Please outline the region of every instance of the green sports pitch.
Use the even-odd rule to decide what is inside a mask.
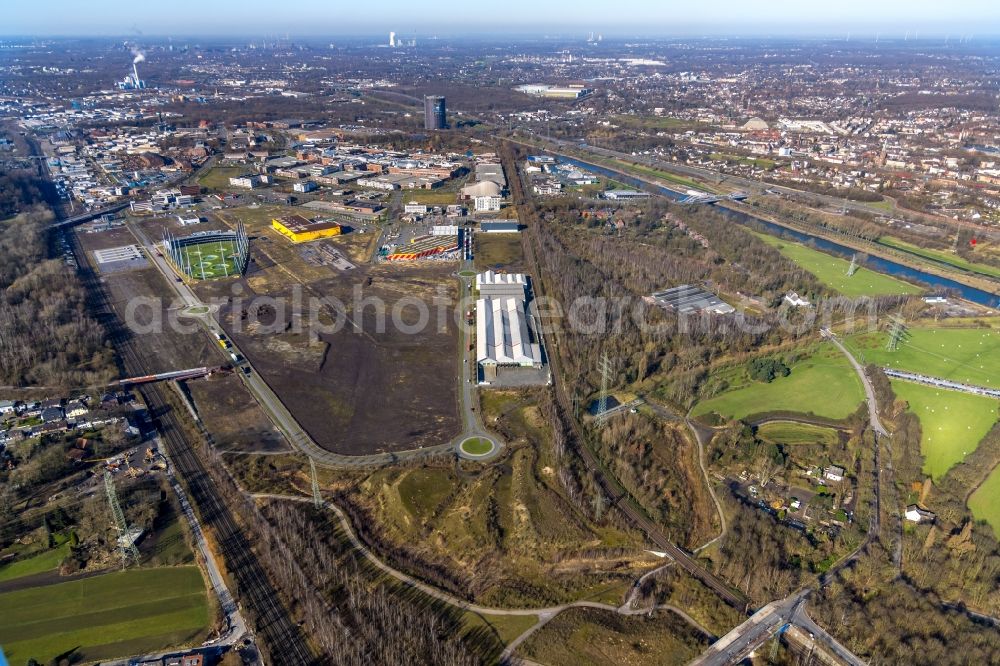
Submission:
[[[237,253],[235,240],[211,240],[200,243],[191,243],[180,246],[179,250],[183,264],[180,268],[193,279],[210,279],[240,275],[240,263]]]

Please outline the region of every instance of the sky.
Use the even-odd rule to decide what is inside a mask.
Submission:
[[[300,37],[366,35],[394,32],[414,36],[494,34],[568,35],[591,30],[610,36],[787,35],[835,35],[879,32],[887,38],[907,33],[926,36],[973,35],[983,37],[1000,35],[1000,0],[786,0],[712,0],[706,3],[689,0],[487,0],[297,0],[285,4],[269,0],[47,0],[1,0],[0,35],[70,36],[247,36],[283,34]]]

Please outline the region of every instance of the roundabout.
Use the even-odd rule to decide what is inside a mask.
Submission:
[[[460,457],[471,460],[484,460],[493,457],[499,450],[499,446],[492,440],[483,436],[472,436],[464,439],[458,444],[457,450]]]

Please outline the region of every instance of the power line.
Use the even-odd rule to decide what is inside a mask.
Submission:
[[[119,503],[111,472],[105,472],[105,487],[109,504],[118,534],[117,544],[122,558],[122,566],[123,570],[127,568],[130,559],[135,563],[139,563],[139,554],[135,546],[135,538],[129,529],[125,519],[124,514]]]
[[[597,366],[601,373],[601,390],[596,417],[601,418],[607,410],[608,394],[610,382],[613,371],[611,362],[604,352]]]
[[[314,506],[318,509],[323,507],[323,500],[321,495],[319,486],[317,468],[313,458],[309,458],[311,477],[311,483]]]

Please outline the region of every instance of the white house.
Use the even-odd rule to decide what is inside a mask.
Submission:
[[[824,473],[824,477],[828,480],[836,482],[844,481],[844,475],[845,471],[842,467],[836,466],[830,466],[825,469]]]
[[[794,307],[811,307],[811,303],[807,300],[801,297],[795,291],[790,291],[784,296],[784,300]]]
[[[923,509],[914,504],[907,507],[904,515],[907,520],[914,523],[933,522],[936,517],[934,513]]]

